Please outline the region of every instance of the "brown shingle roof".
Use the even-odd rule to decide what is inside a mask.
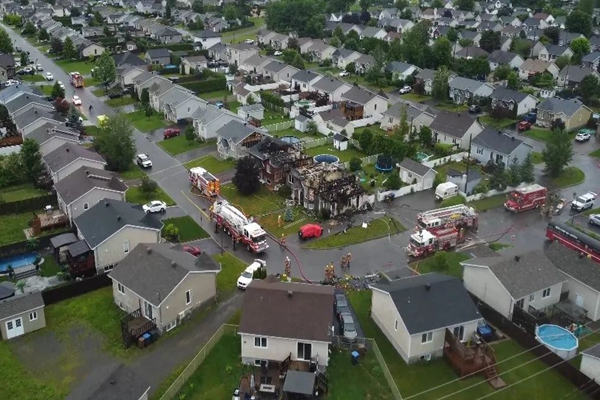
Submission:
[[[333,295],[335,289],[331,286],[315,285],[311,284],[258,281],[253,281],[247,288],[238,332],[247,334],[319,341],[330,341],[329,330],[332,323]]]

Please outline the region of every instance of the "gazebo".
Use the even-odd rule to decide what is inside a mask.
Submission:
[[[318,398],[315,395],[315,381],[316,377],[314,372],[297,371],[288,369],[283,387],[283,391],[285,395],[284,399],[290,400],[303,399],[301,400],[310,399]]]

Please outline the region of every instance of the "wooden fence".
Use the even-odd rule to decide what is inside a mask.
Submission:
[[[0,203],[0,215],[15,214],[44,209],[45,206],[50,205],[57,205],[57,198],[55,192],[47,195],[38,197],[30,198],[18,201],[12,202],[4,202]]]
[[[46,289],[41,292],[46,306],[75,297],[112,285],[112,281],[106,273],[78,281],[71,281],[64,284]]]

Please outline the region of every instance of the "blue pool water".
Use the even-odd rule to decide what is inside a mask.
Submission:
[[[542,342],[548,346],[560,350],[565,350],[567,351],[572,350],[578,346],[578,341],[576,337],[567,330],[559,326],[545,324],[538,327],[537,335]]]
[[[339,162],[339,158],[337,156],[329,154],[321,154],[313,157],[315,163],[324,163],[333,164]]]
[[[35,260],[38,256],[38,253],[32,252],[33,253],[28,253],[6,258],[0,260],[0,273],[7,271],[9,265],[11,265],[13,269],[15,269],[29,265],[33,264]]]

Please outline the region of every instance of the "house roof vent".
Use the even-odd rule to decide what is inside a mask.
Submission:
[[[105,201],[104,205],[105,203],[105,207],[109,207],[109,202],[107,201]]]
[[[146,250],[148,254],[151,254],[152,253],[152,249],[149,247],[148,246]]]
[[[176,261],[171,261],[171,266],[174,268],[178,265],[174,262]]]
[[[119,216],[121,215],[117,216],[117,221],[121,221],[121,216]]]

